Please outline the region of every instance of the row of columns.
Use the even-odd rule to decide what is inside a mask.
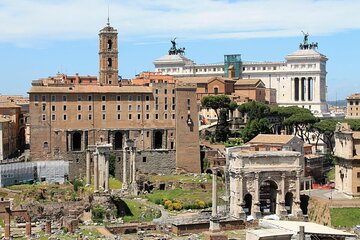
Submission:
[[[109,144],[105,144],[103,145],[89,146],[86,153],[86,169],[87,185],[91,185],[91,155],[93,159],[93,165],[94,165],[93,169],[94,183],[94,192],[99,192],[100,186],[105,192],[109,192],[109,156],[111,145]]]
[[[304,78],[306,77],[298,78],[297,77],[293,79],[293,83],[292,83],[294,91],[294,95],[293,100],[296,101],[313,101],[314,93],[314,81],[312,77]]]
[[[126,142],[126,147],[124,147],[123,152],[123,182],[122,189],[125,191],[132,192],[130,193],[134,196],[138,194],[138,189],[136,179],[136,145],[134,140],[130,139],[129,138]],[[130,152],[129,161],[130,166],[129,167],[129,180],[128,182],[127,171],[127,160],[126,162],[127,156],[127,150],[131,151]]]

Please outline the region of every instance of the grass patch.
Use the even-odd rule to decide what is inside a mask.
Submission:
[[[147,222],[151,221],[156,218],[160,217],[160,212],[157,210],[144,205],[134,200],[128,199],[123,199],[124,201],[127,205],[130,212],[127,212],[125,216],[123,218],[124,222]]]
[[[330,209],[331,218],[331,222],[332,226],[339,227],[346,227],[351,228],[355,226],[360,224],[360,209],[358,208],[334,208]]]
[[[109,182],[109,186],[110,190],[113,189],[117,190],[122,188],[122,182],[115,178],[111,177],[110,176]]]
[[[206,176],[196,176],[178,175],[153,175],[149,177],[149,180],[152,182],[160,181],[158,182],[184,182],[188,183],[193,182],[211,182],[211,178],[205,175]]]

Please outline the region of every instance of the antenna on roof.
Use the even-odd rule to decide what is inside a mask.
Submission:
[[[107,25],[110,26],[109,15],[109,6],[110,4],[108,0],[108,14],[107,21]]]

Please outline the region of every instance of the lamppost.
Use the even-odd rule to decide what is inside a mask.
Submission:
[[[127,138],[126,143],[129,148],[130,152],[130,176],[131,190],[133,194],[133,195],[137,195],[137,191],[136,174],[136,150],[135,141],[132,139],[128,139]]]

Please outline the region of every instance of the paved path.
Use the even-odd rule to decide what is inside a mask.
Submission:
[[[114,235],[104,227],[100,226],[102,227],[96,227],[96,230],[101,234],[106,237],[113,237]]]

